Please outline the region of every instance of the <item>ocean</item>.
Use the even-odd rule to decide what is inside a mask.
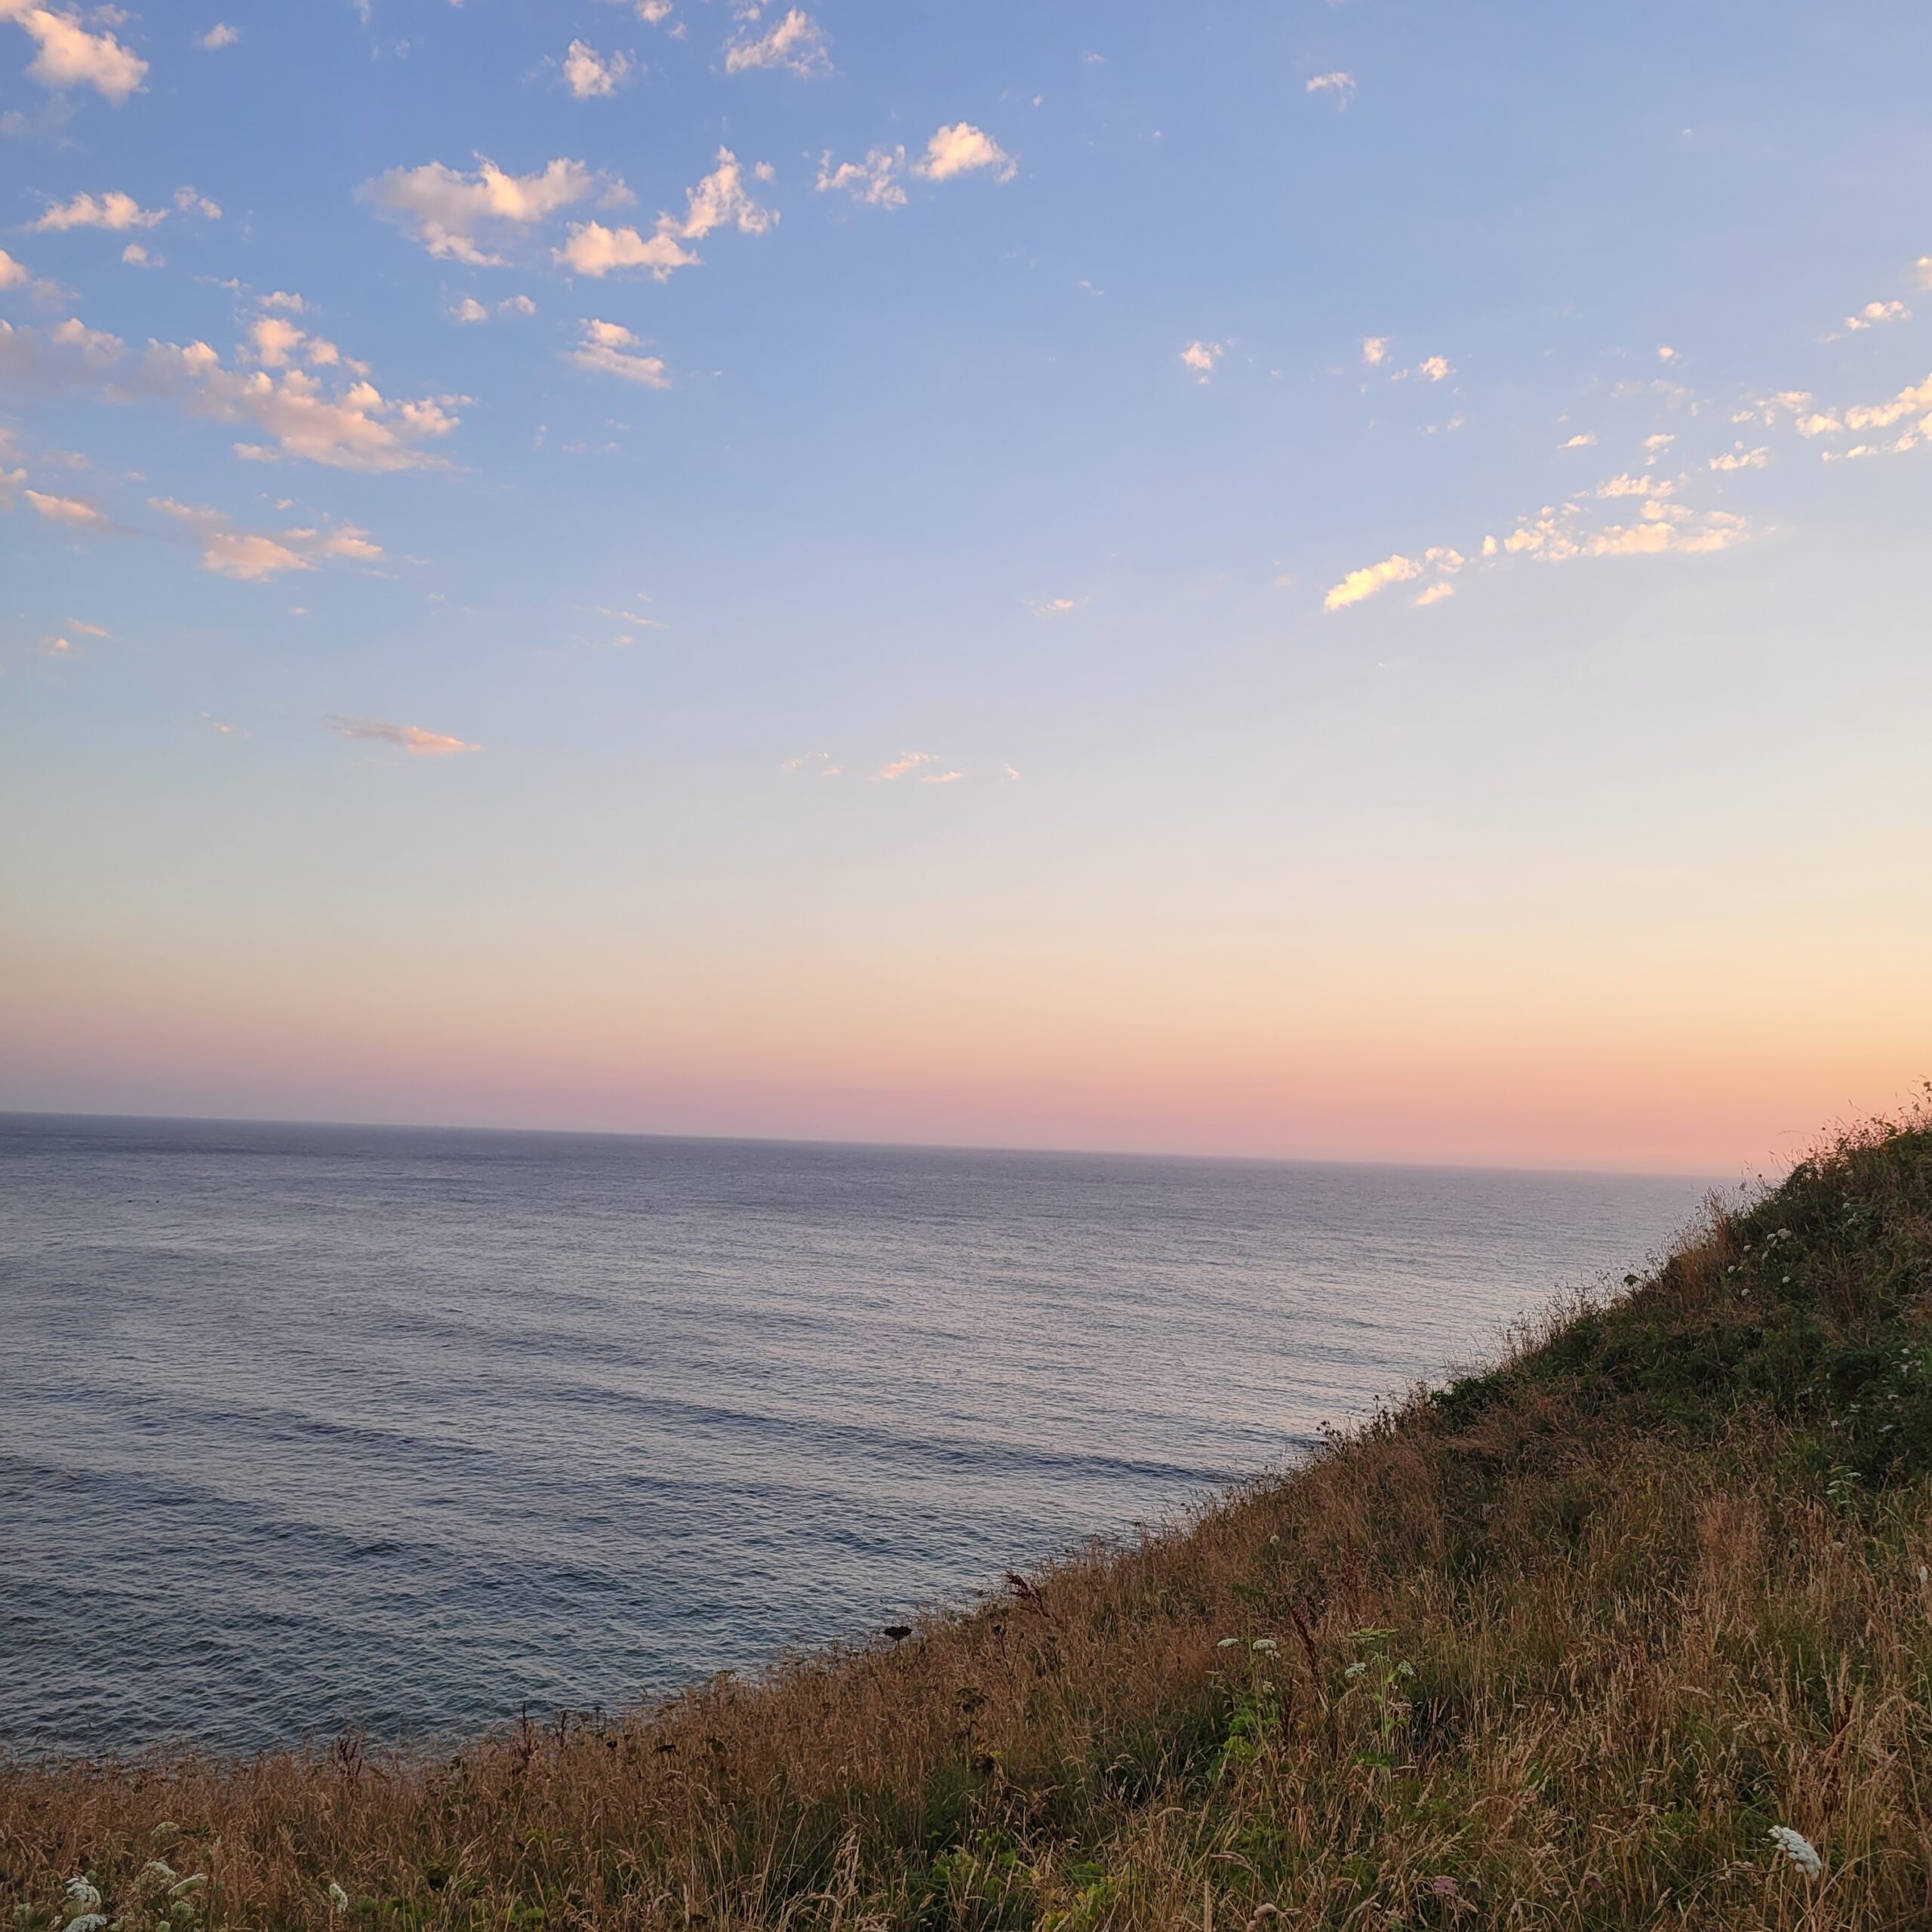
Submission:
[[[586,1136],[0,1115],[0,1749],[79,1752],[183,1741],[240,1750],[326,1738],[352,1724],[385,1740],[423,1737],[558,1709],[608,1708],[826,1640],[860,1640],[924,1606],[968,1602],[1015,1566],[1171,1517],[1227,1481],[1291,1461],[1317,1431],[1494,1344],[1503,1324],[1571,1286],[1621,1277],[1693,1217],[1705,1186],[1692,1180]]]

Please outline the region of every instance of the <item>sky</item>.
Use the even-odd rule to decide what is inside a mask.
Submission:
[[[0,2],[0,1107],[1744,1173],[1789,1158],[1831,1122],[1897,1105],[1932,1071],[1932,131],[1924,1],[1640,0],[1612,9],[1478,0],[937,5],[937,0],[213,0],[148,8]]]

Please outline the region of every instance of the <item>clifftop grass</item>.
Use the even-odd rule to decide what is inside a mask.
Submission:
[[[900,1643],[786,1662],[758,1683],[724,1679],[620,1721],[514,1730],[432,1755],[335,1749],[229,1762],[198,1757],[0,1767],[0,1896],[24,1927],[568,1927],[1080,1928],[1903,1927],[1932,1921],[1932,1123],[1924,1118],[1848,1136],[1746,1209],[1718,1214],[1613,1305],[1571,1310],[1502,1363],[1337,1437],[1308,1465],[1131,1549],[1074,1555],[969,1614],[930,1620]]]

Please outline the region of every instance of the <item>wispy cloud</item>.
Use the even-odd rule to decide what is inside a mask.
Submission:
[[[863,204],[882,207],[903,207],[909,198],[903,183],[909,175],[939,183],[975,172],[989,172],[998,182],[1011,182],[1017,171],[1017,162],[990,135],[971,123],[962,122],[940,127],[929,139],[922,155],[910,162],[905,146],[871,148],[863,162],[848,162],[833,166],[829,150],[821,155],[815,185],[819,192],[843,191]]]
[[[762,33],[756,31],[763,7],[755,4],[740,10],[746,25],[725,48],[725,69],[731,75],[759,69],[780,68],[805,77],[829,71],[830,62],[823,29],[801,9],[792,8]]]
[[[464,296],[448,311],[452,319],[465,325],[481,324],[489,320],[493,313],[499,316],[509,315],[530,316],[536,312],[537,304],[528,296],[521,294],[500,300],[491,307],[472,297]]]
[[[582,40],[572,40],[561,64],[563,78],[574,95],[580,100],[611,96],[630,75],[632,66],[628,56],[620,51],[603,57]]]
[[[479,751],[484,747],[451,735],[433,732],[417,726],[399,724],[367,717],[332,715],[327,721],[331,729],[345,739],[391,746],[412,756],[434,759]]]
[[[1345,109],[1357,91],[1357,78],[1352,72],[1337,69],[1310,78],[1305,84],[1305,92],[1310,96],[1326,94],[1333,97],[1338,107]]]
[[[313,569],[323,560],[371,563],[380,559],[383,552],[362,529],[345,523],[328,529],[298,528],[271,533],[243,530],[220,512],[162,497],[150,498],[150,506],[183,526],[202,546],[202,568],[241,582],[266,582],[287,572]]]
[[[909,200],[901,179],[906,170],[907,152],[902,144],[890,149],[876,147],[870,149],[863,162],[844,162],[833,168],[829,149],[821,155],[815,185],[818,192],[843,191],[861,203],[878,207],[901,207]]]
[[[588,318],[580,323],[581,337],[578,347],[568,352],[568,359],[580,368],[595,373],[617,377],[646,386],[660,389],[669,387],[670,380],[663,358],[641,351],[637,336],[620,325]]]
[[[1445,546],[1428,549],[1420,560],[1398,553],[1351,572],[1324,594],[1324,609],[1333,612],[1361,603],[1392,585],[1414,581],[1427,572],[1433,572],[1439,581],[1420,594],[1414,601],[1423,606],[1454,593],[1444,580],[1462,570],[1466,560],[1457,550]]]
[[[593,195],[598,180],[581,162],[565,158],[553,158],[542,171],[521,176],[507,173],[479,154],[476,171],[465,175],[439,162],[391,170],[358,189],[358,197],[408,228],[431,254],[481,266],[506,266],[506,257],[491,251],[512,238],[528,235],[552,215]]]
[[[205,51],[218,51],[236,44],[241,38],[240,30],[227,23],[218,23],[213,27],[197,38],[196,44]]]
[[[45,493],[29,488],[23,492],[24,500],[44,518],[77,530],[99,531],[109,528],[109,518],[97,506],[84,499]]]
[[[72,318],[46,328],[16,328],[0,320],[0,383],[37,392],[92,386],[113,401],[171,401],[191,415],[255,427],[268,441],[237,443],[235,454],[254,460],[296,458],[337,468],[382,472],[430,466],[438,460],[423,446],[448,435],[457,425],[454,396],[400,401],[383,395],[362,366],[349,361],[331,343],[273,318],[259,317],[242,352],[254,368],[230,367],[208,343],[155,342],[131,365],[122,339]],[[335,386],[326,389],[315,371],[326,370]],[[294,367],[298,352],[309,367]]]
[[[910,776],[924,784],[949,784],[962,780],[965,774],[956,769],[931,769],[941,764],[937,754],[924,752],[903,752],[881,768],[874,775],[876,780],[891,783]]]

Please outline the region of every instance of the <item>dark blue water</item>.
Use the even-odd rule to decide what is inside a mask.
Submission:
[[[1663,1180],[517,1134],[23,1118],[0,1117],[0,1732],[12,1748],[87,1749],[185,1737],[238,1748],[328,1734],[352,1721],[391,1737],[626,1699],[815,1640],[860,1636],[924,1604],[964,1599],[1014,1564],[1172,1512],[1225,1480],[1282,1461],[1315,1429],[1472,1351],[1557,1288],[1635,1265],[1694,1211],[1697,1183]]]

